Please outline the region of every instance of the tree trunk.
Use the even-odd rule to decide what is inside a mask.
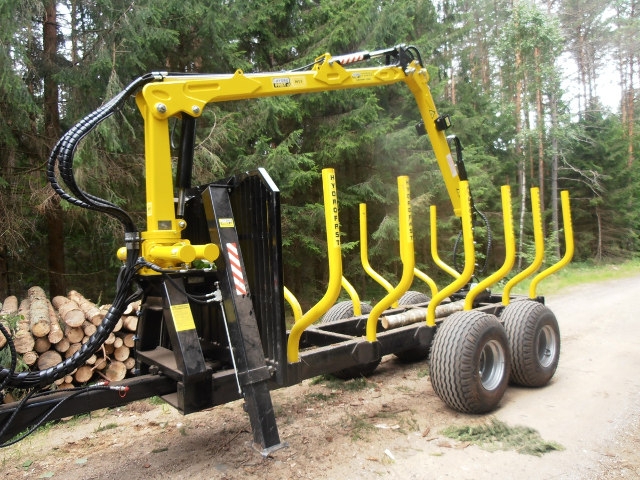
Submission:
[[[536,124],[538,149],[538,186],[540,190],[540,202],[541,212],[545,211],[545,199],[544,183],[545,185],[544,175],[545,171],[544,166],[544,113],[542,97],[542,77],[540,65],[540,50],[537,46],[534,51],[536,70],[536,110],[537,120]]]
[[[34,349],[35,341],[31,333],[30,328],[29,312],[30,303],[28,299],[23,299],[20,303],[18,314],[22,316],[22,320],[19,321],[16,327],[15,335],[13,341],[17,353],[24,354]]]
[[[8,280],[8,271],[9,269],[8,264],[7,249],[5,245],[0,245],[0,298],[5,297],[8,293],[9,289]]]
[[[597,242],[596,255],[596,259],[599,263],[602,259],[602,221],[599,207],[597,204],[595,207],[596,222],[597,230]]]
[[[114,350],[114,358],[118,361],[124,362],[124,361],[128,359],[130,355],[130,348],[123,345]]]
[[[18,313],[18,304],[19,306],[18,300],[16,296],[7,296],[2,304],[2,308],[0,311],[0,315],[13,315]]]
[[[526,208],[526,170],[525,157],[523,151],[521,142],[522,124],[522,100],[523,82],[519,78],[516,83],[515,96],[515,112],[516,136],[515,153],[518,164],[518,177],[520,197],[519,239],[518,250],[519,254],[517,267],[520,271],[522,267],[523,252],[524,222]],[[516,66],[515,70],[517,75],[519,75],[521,64],[521,52],[517,50],[515,56]]]
[[[43,21],[43,42],[44,118],[46,145],[50,151],[60,135],[59,102],[58,85],[54,77],[56,69],[57,43],[57,13],[55,0],[45,0],[45,11]],[[54,196],[46,211],[48,243],[49,290],[51,296],[64,295],[66,288],[65,280],[64,241],[64,218],[59,196]],[[47,158],[49,152],[46,152],[42,160]]]
[[[20,354],[24,354],[28,352],[33,350],[35,345],[35,341],[30,331],[26,330],[18,330],[13,338],[14,345],[16,352]]]
[[[105,314],[92,302],[87,299],[82,295],[75,290],[71,290],[66,297],[78,304],[79,308],[83,312],[85,317],[87,321],[91,322],[94,326],[98,326],[104,318]]]
[[[112,361],[103,373],[108,380],[112,382],[123,380],[125,378],[127,370],[125,364],[119,361]]]
[[[67,326],[65,330],[65,336],[71,344],[75,344],[81,342],[85,335],[83,329],[80,327],[71,327]]]
[[[38,354],[34,351],[29,350],[31,351],[24,352],[22,355],[22,359],[24,363],[28,366],[32,366],[36,364],[36,362],[38,359]]]
[[[138,317],[133,315],[131,315],[123,317],[123,322],[125,330],[132,332],[136,332],[137,328],[138,321]]]
[[[551,118],[551,130],[552,134],[551,143],[552,147],[551,176],[551,198],[552,220],[552,228],[556,235],[555,253],[557,258],[560,258],[560,234],[558,200],[558,162],[559,158],[558,145],[558,139],[556,133],[558,126],[557,96],[553,93],[550,98]]]
[[[84,365],[79,367],[75,373],[74,376],[75,381],[81,384],[83,384],[91,380],[94,372],[92,367],[88,365]]]
[[[41,354],[47,351],[51,348],[51,343],[48,339],[47,337],[35,337],[35,342],[34,349],[37,353]]]
[[[47,337],[51,344],[56,344],[60,342],[64,337],[64,333],[60,325],[59,318],[52,305],[50,301],[48,301],[49,314],[50,320],[50,331]]]
[[[627,153],[628,157],[627,162],[628,167],[632,166],[634,158],[634,125],[635,117],[634,113],[635,105],[634,72],[634,56],[630,52],[629,57],[629,82],[626,102],[628,106],[627,121],[627,132],[628,142]]]

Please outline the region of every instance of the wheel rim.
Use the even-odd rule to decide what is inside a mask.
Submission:
[[[549,325],[545,325],[538,333],[537,350],[539,364],[546,368],[552,364],[556,355],[557,347],[557,339],[554,331]]]
[[[485,344],[481,353],[479,361],[479,373],[482,385],[485,389],[490,391],[495,389],[499,386],[503,379],[505,370],[505,356],[504,351],[500,343],[495,340],[491,340]]]

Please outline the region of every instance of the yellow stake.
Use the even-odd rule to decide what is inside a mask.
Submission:
[[[333,168],[322,169],[327,247],[329,263],[329,278],[327,290],[323,297],[293,325],[288,338],[287,350],[288,362],[293,363],[299,362],[299,344],[302,333],[334,304],[340,294],[342,275],[342,266],[337,193],[335,172]]]
[[[542,225],[542,220],[539,190],[538,186],[531,188],[531,197],[532,213],[534,230],[535,256],[531,265],[515,276],[505,285],[502,298],[502,304],[506,307],[510,302],[510,292],[514,286],[535,272],[539,268],[543,261],[544,257],[544,239]]]
[[[538,283],[545,278],[561,269],[571,261],[574,251],[574,243],[572,221],[570,208],[569,193],[568,191],[561,191],[561,197],[565,242],[565,253],[562,259],[550,267],[536,275],[530,284],[529,295],[532,299],[536,297],[536,291]]]
[[[505,236],[505,259],[501,268],[493,274],[477,284],[474,288],[470,290],[465,299],[464,311],[473,309],[473,303],[477,295],[506,276],[512,268],[515,261],[515,238],[513,228],[513,223],[510,187],[505,185],[501,187],[503,214],[503,221]]]
[[[366,204],[362,203],[359,205],[360,219],[360,254],[362,266],[366,273],[389,293],[393,291],[393,286],[383,277],[371,267],[368,257],[368,242],[367,219],[367,211]],[[397,301],[392,304],[394,308],[398,306]]]
[[[298,322],[302,316],[302,310],[299,302],[290,290],[285,286],[284,289],[284,298],[289,304],[293,312],[294,318],[294,322]]]
[[[451,276],[456,280],[460,275],[457,271],[448,265],[443,261],[441,259],[438,252],[437,227],[437,223],[436,206],[432,205],[430,208],[430,221],[431,243],[431,252],[434,263]]]
[[[471,214],[469,188],[468,181],[460,181],[460,201],[462,212],[461,220],[462,224],[463,238],[465,257],[465,266],[462,273],[453,282],[442,289],[432,299],[428,305],[427,310],[427,317],[426,321],[427,325],[431,327],[435,326],[435,312],[436,308],[445,298],[461,289],[469,281],[473,274],[475,266],[475,252]]]
[[[398,177],[399,213],[400,250],[403,267],[403,271],[399,284],[381,300],[374,306],[367,319],[366,332],[366,337],[369,342],[376,341],[377,326],[380,315],[395,302],[408,290],[413,281],[415,264],[410,199],[409,176]]]
[[[435,281],[423,272],[417,268],[414,268],[414,276],[418,278],[427,284],[430,288],[432,297],[436,295],[438,291],[437,285],[436,285]]]
[[[354,316],[358,316],[362,315],[361,302],[359,296],[357,292],[350,282],[343,276],[341,282],[342,286],[345,290],[351,299],[353,304],[353,312]]]

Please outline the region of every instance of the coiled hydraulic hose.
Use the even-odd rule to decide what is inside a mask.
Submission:
[[[83,191],[76,184],[73,171],[73,159],[77,146],[82,139],[102,122],[121,109],[128,97],[147,83],[158,78],[158,74],[148,74],[135,80],[120,93],[104,105],[86,116],[64,134],[54,147],[47,164],[47,177],[55,192],[63,199],[77,206],[102,212],[111,215],[122,223],[126,232],[132,232],[136,230],[133,222],[129,215],[114,204]],[[58,166],[61,177],[72,194],[67,193],[59,184],[56,177],[56,166]]]
[[[52,367],[42,371],[15,373],[15,366],[0,369],[0,385],[18,388],[34,388],[48,385],[68,374],[83,364],[107,339],[122,315],[127,305],[135,295],[129,295],[130,288],[133,283],[136,272],[140,267],[138,263],[140,240],[140,235],[128,213],[110,202],[85,192],[76,184],[73,171],[73,158],[79,142],[102,122],[121,109],[128,97],[151,81],[160,79],[159,74],[148,74],[135,80],[120,93],[100,108],[86,116],[61,137],[53,149],[47,164],[47,177],[55,192],[63,199],[77,206],[107,214],[117,219],[124,227],[127,252],[126,261],[118,276],[116,295],[110,308],[96,331],[82,347],[71,357]],[[59,184],[56,173],[56,167],[70,192],[68,192]]]

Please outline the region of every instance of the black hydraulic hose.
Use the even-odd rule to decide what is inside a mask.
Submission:
[[[486,228],[486,239],[485,258],[482,266],[477,273],[484,274],[487,268],[492,249],[492,232],[490,224],[486,215],[482,212],[473,204],[472,208],[474,214],[478,214],[481,218]],[[454,243],[453,252],[453,260],[454,264],[453,267],[455,271],[462,272],[458,267],[458,263],[457,259],[458,255],[458,250],[462,236],[462,231],[460,231]]]
[[[118,290],[115,298],[104,319],[95,332],[81,348],[69,358],[54,366],[42,371],[16,373],[10,369],[2,368],[0,372],[0,380],[3,385],[18,388],[33,388],[48,385],[70,373],[84,363],[106,340],[115,327],[127,306],[128,294],[130,287],[133,283],[136,270],[137,251],[130,251],[132,261],[128,256],[127,263],[122,269],[118,281]]]
[[[492,231],[488,219],[484,213],[477,209],[474,204],[474,209],[477,214],[481,217],[486,227],[486,240],[485,257],[483,265],[479,273],[484,274],[487,268],[492,249]]]
[[[5,347],[9,348],[11,358],[11,362],[7,372],[10,374],[14,374],[17,364],[17,354],[13,340],[10,334],[9,329],[0,323],[0,331],[4,336],[6,340]],[[0,382],[0,391],[2,391],[5,387],[8,382],[9,374],[7,377]]]
[[[4,448],[17,443],[33,433],[49,419],[55,411],[68,401],[78,396],[97,390],[116,390],[125,394],[129,387],[123,386],[111,386],[105,381],[96,384],[65,390],[65,396],[49,409],[38,419],[34,423],[30,428],[23,432],[18,436],[6,442],[0,444],[0,448]],[[0,438],[2,438],[7,430],[19,413],[26,405],[28,400],[34,398],[39,398],[60,393],[55,390],[44,391],[32,390],[19,402],[10,418],[4,424],[0,429]]]
[[[412,45],[409,45],[404,48],[408,52],[412,52],[416,57],[420,65],[424,67],[424,66],[420,52],[417,47]]]
[[[117,324],[125,309],[130,298],[129,292],[134,280],[138,267],[140,236],[131,217],[123,210],[112,203],[85,192],[76,184],[73,172],[73,158],[79,142],[103,121],[121,108],[129,96],[148,82],[162,78],[157,74],[149,74],[136,79],[119,94],[97,110],[86,116],[66,133],[62,137],[55,146],[47,164],[47,177],[55,192],[63,199],[79,207],[98,211],[112,216],[123,224],[125,232],[125,241],[127,248],[127,259],[119,274],[115,299],[97,330],[81,348],[69,358],[54,366],[42,371],[16,373],[14,364],[9,368],[0,369],[0,385],[18,388],[34,388],[48,385],[70,373],[84,363],[106,340]],[[61,176],[71,193],[60,186],[56,176],[56,165]]]
[[[86,116],[64,134],[54,147],[47,164],[47,177],[54,190],[61,198],[77,206],[102,212],[110,215],[119,220],[125,227],[125,231],[135,231],[133,222],[127,213],[112,203],[85,192],[76,184],[73,171],[73,159],[77,146],[84,137],[102,122],[121,109],[128,97],[147,83],[160,78],[158,74],[148,74],[135,80],[116,96],[104,105]],[[66,192],[60,185],[56,177],[56,166],[58,166],[60,175],[71,193]]]

